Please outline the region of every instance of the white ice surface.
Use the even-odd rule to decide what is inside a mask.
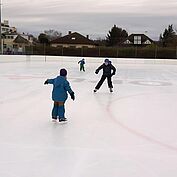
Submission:
[[[77,62],[80,58],[65,61],[59,57],[47,61],[41,60],[35,61],[28,57],[24,59],[20,56],[15,58],[8,56],[4,58],[1,55],[0,62],[0,177],[177,177],[177,65],[167,64],[154,61],[137,62],[131,63],[117,62],[113,59],[113,63],[117,68],[117,74],[113,77],[114,89],[114,93],[109,93],[106,82],[96,94],[92,93],[94,88],[101,75],[94,75],[95,69],[101,64],[102,60],[92,60],[86,59],[86,73],[80,72]],[[42,85],[46,78],[51,78],[56,76],[61,67],[65,67],[68,71],[68,78],[76,96],[76,100],[72,101],[69,96],[66,105],[66,116],[69,120],[67,124],[52,123],[50,114],[53,105],[51,98],[52,85]]]

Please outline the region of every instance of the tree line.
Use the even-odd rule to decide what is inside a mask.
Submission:
[[[128,32],[124,29],[115,25],[108,31],[108,33],[105,37],[105,39],[99,39],[95,40],[95,44],[96,42],[98,46],[104,46],[113,47],[121,45],[121,44],[128,36]],[[177,36],[176,31],[173,26],[173,24],[169,25],[168,26],[168,27],[164,29],[164,32],[160,34],[159,39],[160,40],[156,41],[156,44],[162,47],[172,47],[177,46]],[[45,30],[42,34],[41,32],[36,40],[36,42],[38,42],[42,44],[50,45],[50,42],[55,39],[61,37],[62,37],[62,33],[55,30],[49,29],[51,30]]]

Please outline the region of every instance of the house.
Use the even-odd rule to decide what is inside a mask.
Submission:
[[[128,36],[122,43],[124,45],[129,45],[144,46],[149,45],[153,43],[153,40],[149,38],[149,37],[144,34],[132,34]]]
[[[86,37],[76,32],[72,33],[71,32],[70,30],[68,34],[69,35],[66,35],[62,37],[56,39],[52,41],[51,42],[51,46],[56,47],[64,47],[69,48],[67,47],[74,48],[80,48],[84,47],[91,48],[95,48],[96,45],[95,44],[91,39],[90,41],[88,34]]]
[[[25,53],[25,48],[31,45],[32,45],[32,41],[31,36],[27,37],[27,35],[23,34],[19,34],[15,32],[7,32],[3,33],[3,53],[8,54],[21,54]]]
[[[14,27],[10,27],[9,24],[8,20],[4,20],[3,24],[2,22],[1,25],[1,29],[2,35],[1,42],[3,45],[2,49],[2,53],[11,54],[11,53],[18,54],[23,54],[25,52],[25,48],[33,44],[33,36],[25,33],[21,34],[17,33],[17,29]]]
[[[8,20],[4,20],[3,24],[2,22],[1,25],[1,32],[2,34],[8,32],[17,32],[17,29],[14,27],[10,27],[9,25],[9,21]]]

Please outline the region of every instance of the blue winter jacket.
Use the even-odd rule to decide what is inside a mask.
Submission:
[[[67,91],[68,93],[69,91],[69,94],[73,93],[73,92],[68,81],[67,81],[65,77],[61,76],[57,76],[56,78],[52,79],[47,79],[48,84],[53,84],[52,99],[54,101],[58,101],[65,102],[68,97]]]
[[[79,61],[78,64],[80,63],[80,65],[84,65],[85,63],[85,61],[83,59]]]

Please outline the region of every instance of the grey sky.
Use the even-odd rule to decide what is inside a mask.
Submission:
[[[108,0],[69,0],[71,1],[63,0],[2,0],[2,19],[8,19],[11,26],[16,26],[19,31],[31,33],[37,35],[45,30],[52,29],[59,30],[64,36],[69,30],[76,31],[84,35],[89,34],[92,39],[100,37],[104,38],[108,32],[114,24],[127,30],[129,34],[132,33],[143,33],[147,30],[147,35],[154,39],[158,39],[159,36],[163,31],[169,24],[174,24],[175,29],[177,26],[177,0]]]

